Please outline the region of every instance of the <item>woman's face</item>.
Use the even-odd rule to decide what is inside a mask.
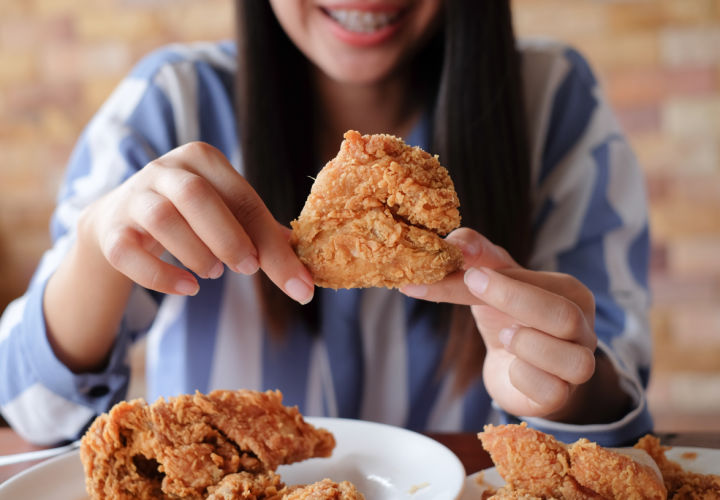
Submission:
[[[279,22],[291,40],[313,63],[331,78],[340,82],[358,84],[371,84],[381,81],[389,75],[427,40],[440,23],[442,0],[269,0]]]

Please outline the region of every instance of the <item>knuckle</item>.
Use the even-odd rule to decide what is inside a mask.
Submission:
[[[184,204],[188,203],[192,203],[209,197],[212,189],[208,181],[199,175],[188,172],[180,178],[175,187],[175,195],[177,198],[178,203]]]
[[[153,202],[142,214],[142,225],[146,227],[152,232],[163,228],[176,222],[178,215],[174,206],[168,199],[163,199]]]
[[[256,197],[248,194],[239,198],[236,202],[236,206],[235,207],[237,215],[241,217],[242,221],[247,224],[252,224],[263,219],[265,212],[264,206],[259,201]]]
[[[158,291],[163,291],[165,282],[164,276],[163,272],[159,269],[153,269],[147,281],[147,288]]]
[[[205,142],[199,141],[195,141],[184,144],[181,148],[181,152],[182,154],[194,159],[196,162],[203,163],[209,162],[215,160],[219,154],[219,150],[213,146]]]
[[[570,394],[570,385],[560,380],[553,380],[553,382],[549,382],[543,398],[543,402],[551,412],[564,406],[568,399]]]
[[[516,303],[520,298],[518,293],[512,286],[492,286],[492,282],[488,287],[488,289],[493,295],[493,305],[495,305],[499,308],[503,309]]]
[[[101,245],[102,251],[106,259],[114,268],[118,269],[122,267],[125,257],[132,246],[134,246],[135,238],[131,229],[126,227],[122,227],[109,233]]]
[[[555,309],[555,319],[557,323],[559,332],[567,339],[571,339],[574,338],[583,326],[585,319],[581,309],[574,303],[567,301]]]
[[[588,381],[593,375],[595,371],[595,358],[592,352],[588,349],[584,347],[578,346],[578,351],[573,358],[573,368],[568,381],[574,384],[581,384]]]

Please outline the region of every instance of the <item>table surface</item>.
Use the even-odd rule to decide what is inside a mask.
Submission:
[[[481,445],[475,433],[428,433],[427,435],[447,446],[459,457],[468,475],[493,465],[490,458]],[[662,444],[670,446],[694,446],[720,449],[720,433],[684,433],[665,433],[659,434]],[[0,455],[38,450],[42,448],[28,443],[18,436],[15,432],[8,428],[0,428]],[[37,463],[38,461],[0,467],[0,483],[20,472]]]

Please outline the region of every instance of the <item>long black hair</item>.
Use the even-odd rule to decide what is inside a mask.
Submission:
[[[476,1],[448,0],[443,3],[444,26],[415,57],[414,68],[431,96],[432,126],[433,134],[431,151],[450,172],[460,199],[463,225],[475,229],[506,249],[522,264],[527,260],[531,247],[529,150],[523,99],[519,56],[513,31],[509,0]],[[238,125],[245,175],[278,220],[286,225],[299,214],[310,187],[309,176],[314,176],[320,165],[314,146],[314,97],[310,79],[310,63],[287,37],[266,0],[236,0],[238,49],[237,106]],[[485,352],[466,307],[454,306],[450,340],[446,358],[453,357],[452,351],[471,353],[465,372],[473,375],[479,373],[478,356]],[[296,313],[312,323],[316,317],[316,309],[304,307],[303,312],[265,279],[260,278],[266,315],[272,326],[279,319]],[[428,303],[427,307],[443,307]]]

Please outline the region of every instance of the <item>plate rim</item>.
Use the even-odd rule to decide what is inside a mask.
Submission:
[[[334,433],[338,431],[332,429],[332,424],[349,425],[380,428],[393,433],[403,435],[427,444],[431,444],[436,450],[443,450],[446,455],[446,460],[452,462],[453,469],[457,469],[458,475],[457,493],[454,499],[460,499],[466,487],[467,473],[461,460],[451,449],[444,444],[420,432],[386,423],[360,419],[313,416],[308,416],[303,419],[316,427],[326,428]],[[79,465],[81,470],[80,449],[75,449],[61,455],[44,460],[28,468],[9,478],[0,485],[0,500],[4,498],[6,493],[31,476],[39,472],[66,462],[71,466]],[[82,486],[84,492],[84,480]]]
[[[712,455],[709,459],[715,458],[715,456],[720,459],[720,448],[713,448],[694,446],[671,446],[669,450],[665,450],[666,452],[671,451],[675,452],[672,454],[692,452],[703,454],[708,454]],[[465,489],[468,494],[475,494],[474,488],[481,488],[481,486],[476,483],[476,478],[479,474],[493,471],[493,474],[497,473],[495,466],[491,466],[467,475],[465,485]],[[492,483],[487,486],[498,487],[503,486]],[[718,463],[718,470],[717,474],[720,474],[720,463]],[[677,461],[677,457],[671,457],[672,460]],[[682,465],[684,466],[689,465],[683,461]],[[461,500],[466,500],[464,496],[461,495]]]

